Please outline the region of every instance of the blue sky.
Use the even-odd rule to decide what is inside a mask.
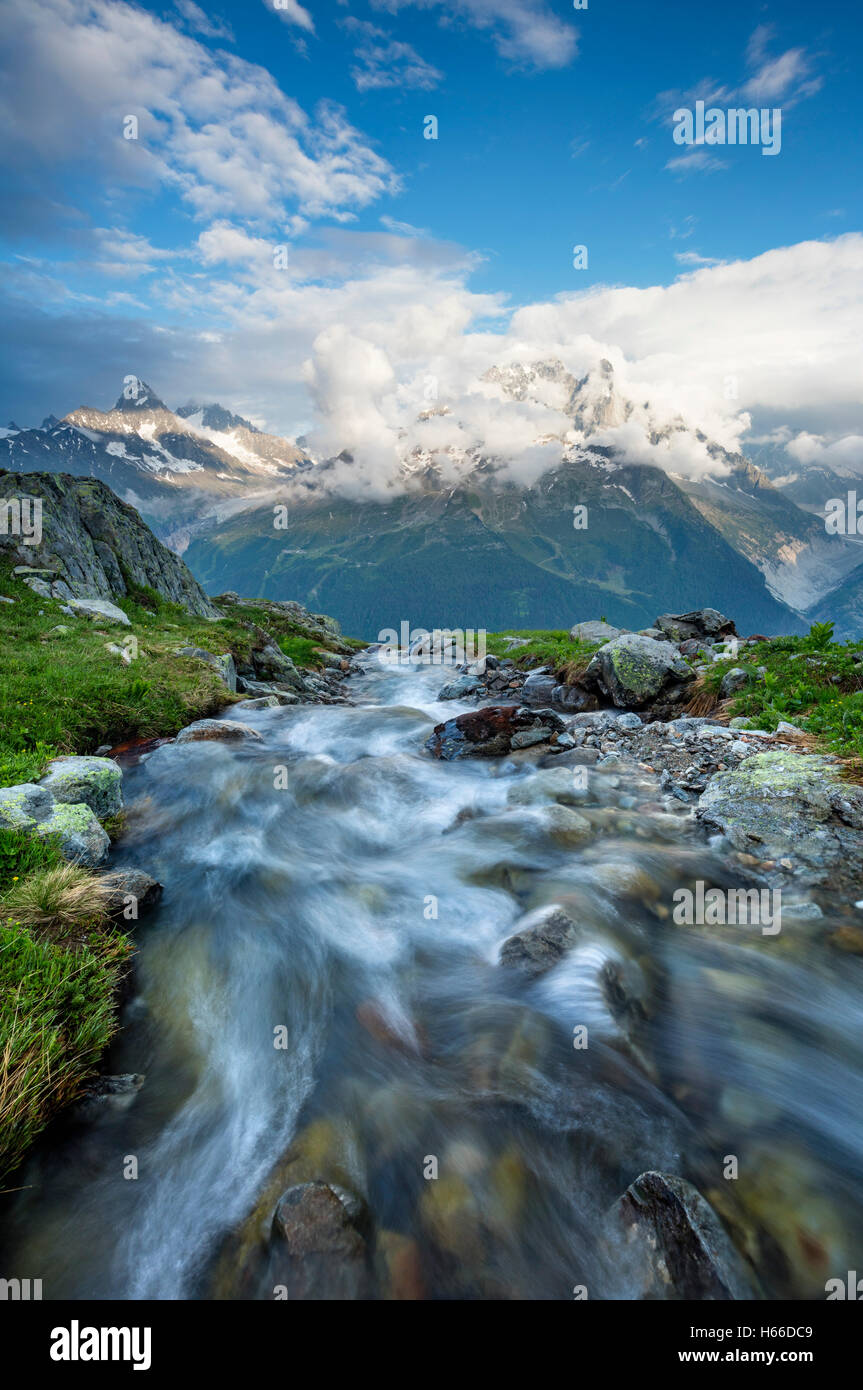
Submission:
[[[225,0],[206,9],[193,3],[131,6],[120,0],[1,0],[7,69],[0,114],[8,154],[3,205],[3,298],[10,329],[0,390],[0,415],[32,424],[46,412],[110,403],[125,370],[137,371],[171,401],[219,395],[271,428],[297,433],[329,414],[331,429],[354,428],[432,363],[471,371],[489,329],[512,351],[572,351],[575,369],[584,335],[645,368],[680,347],[677,374],[700,333],[733,343],[733,325],[703,319],[726,297],[744,338],[775,314],[766,374],[741,354],[742,408],[755,409],[772,425],[802,405],[784,297],[801,294],[799,359],[832,338],[841,357],[850,334],[847,303],[830,322],[814,321],[848,270],[861,224],[859,85],[861,17],[850,2],[710,6],[590,0],[585,10],[557,0]],[[752,146],[681,149],[672,140],[671,113],[701,97],[720,107],[782,108],[782,149],[771,159]],[[811,429],[836,433],[853,427],[854,392],[826,352],[832,422],[813,383]],[[683,408],[724,374],[718,358],[680,386]],[[782,261],[785,291],[776,294],[777,248],[821,247]],[[654,315],[670,314],[669,344],[655,340]],[[123,121],[132,113],[140,120],[137,140],[123,139]],[[571,266],[575,244],[587,246],[588,268]],[[422,138],[429,113],[440,122],[437,141]],[[289,251],[286,272],[271,264],[277,246]],[[344,381],[346,360],[366,386]]]

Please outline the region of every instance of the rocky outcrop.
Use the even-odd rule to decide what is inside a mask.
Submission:
[[[491,706],[466,713],[436,726],[425,747],[434,757],[446,761],[467,757],[493,757],[548,741],[565,729],[564,721],[551,710],[534,710],[512,705],[508,706]]]
[[[111,600],[127,596],[130,585],[151,588],[166,599],[204,617],[218,617],[217,610],[179,556],[158,541],[133,507],[121,501],[104,482],[63,473],[0,473],[0,496],[26,496],[42,503],[41,542],[32,546],[16,535],[0,534],[0,552],[20,564],[49,571],[40,581],[46,587],[46,595],[68,602],[69,598]]]
[[[229,653],[217,655],[194,646],[189,646],[178,649],[177,655],[186,657],[203,662],[211,667],[232,693],[237,693],[237,671],[233,656]]]
[[[582,680],[585,689],[598,691],[620,708],[634,709],[645,706],[662,692],[666,698],[671,690],[693,680],[693,672],[672,644],[633,634],[626,634],[606,644],[593,657]]]

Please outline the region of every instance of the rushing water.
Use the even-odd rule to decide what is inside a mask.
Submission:
[[[680,929],[668,917],[674,888],[701,880],[735,882],[682,806],[660,801],[655,777],[631,767],[548,774],[533,756],[439,764],[421,750],[433,724],[468,707],[435,703],[441,669],[374,666],[350,686],[356,707],[293,707],[244,713],[264,742],[164,745],[125,774],[129,829],[114,857],[147,868],[166,885],[161,908],[138,926],[134,984],[109,1069],[147,1076],[135,1099],[87,1124],[56,1126],[18,1177],[23,1190],[3,1199],[4,1269],[43,1280],[45,1298],[272,1297],[272,1282],[245,1259],[242,1230],[257,1203],[265,1224],[284,1185],[313,1175],[347,1186],[367,1200],[379,1250],[409,1250],[402,1296],[568,1299],[579,1284],[594,1298],[637,1297],[639,1287],[609,1211],[628,1184],[647,1168],[686,1175],[719,1210],[766,1296],[824,1297],[824,1280],[858,1267],[863,1229],[863,966],[824,945],[826,922],[793,924],[773,939],[740,928]],[[583,929],[576,948],[548,974],[532,980],[496,963],[500,946],[526,911],[560,902]],[[555,808],[561,798],[591,820],[591,838],[575,844]],[[370,1296],[393,1295],[392,1266],[378,1258]],[[283,1167],[287,1151],[304,1153],[313,1168]],[[736,1156],[739,1177],[725,1178],[728,1156]]]

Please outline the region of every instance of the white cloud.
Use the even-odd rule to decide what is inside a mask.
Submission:
[[[392,169],[334,105],[321,104],[312,118],[280,90],[270,73],[227,52],[215,52],[157,17],[118,0],[46,0],[35,7],[26,0],[6,0],[8,22],[0,121],[7,157],[16,167],[80,162],[114,186],[173,189],[201,218],[238,215],[252,221],[329,215],[344,219],[398,184]],[[123,124],[129,114],[139,121],[138,139],[124,139]]]
[[[188,28],[193,32],[198,33],[204,36],[234,42],[234,35],[231,26],[217,15],[208,14],[192,0],[174,0],[175,7],[185,21]]]
[[[439,84],[443,77],[442,73],[424,60],[410,44],[398,40],[374,24],[351,17],[344,21],[344,27],[354,34],[358,44],[354,52],[357,63],[351,70],[351,75],[359,92],[392,87],[407,89],[430,90]]]
[[[863,436],[851,434],[833,440],[806,432],[802,432],[785,444],[786,452],[798,462],[804,465],[820,465],[835,469],[841,473],[849,471],[855,474],[863,475]]]
[[[296,26],[311,34],[315,32],[314,22],[310,13],[298,0],[264,0],[265,7],[271,10],[286,22]]]
[[[393,13],[411,7],[438,11],[441,24],[451,24],[454,18],[490,35],[499,54],[515,64],[532,66],[541,69],[561,68],[569,65],[577,53],[577,32],[573,26],[559,18],[547,0],[371,0],[375,8]]]

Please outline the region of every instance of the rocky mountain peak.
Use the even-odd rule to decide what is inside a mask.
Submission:
[[[134,375],[129,374],[124,377],[123,389],[114,406],[114,410],[125,411],[158,410],[167,411],[168,408],[155,393],[146,382]]]

